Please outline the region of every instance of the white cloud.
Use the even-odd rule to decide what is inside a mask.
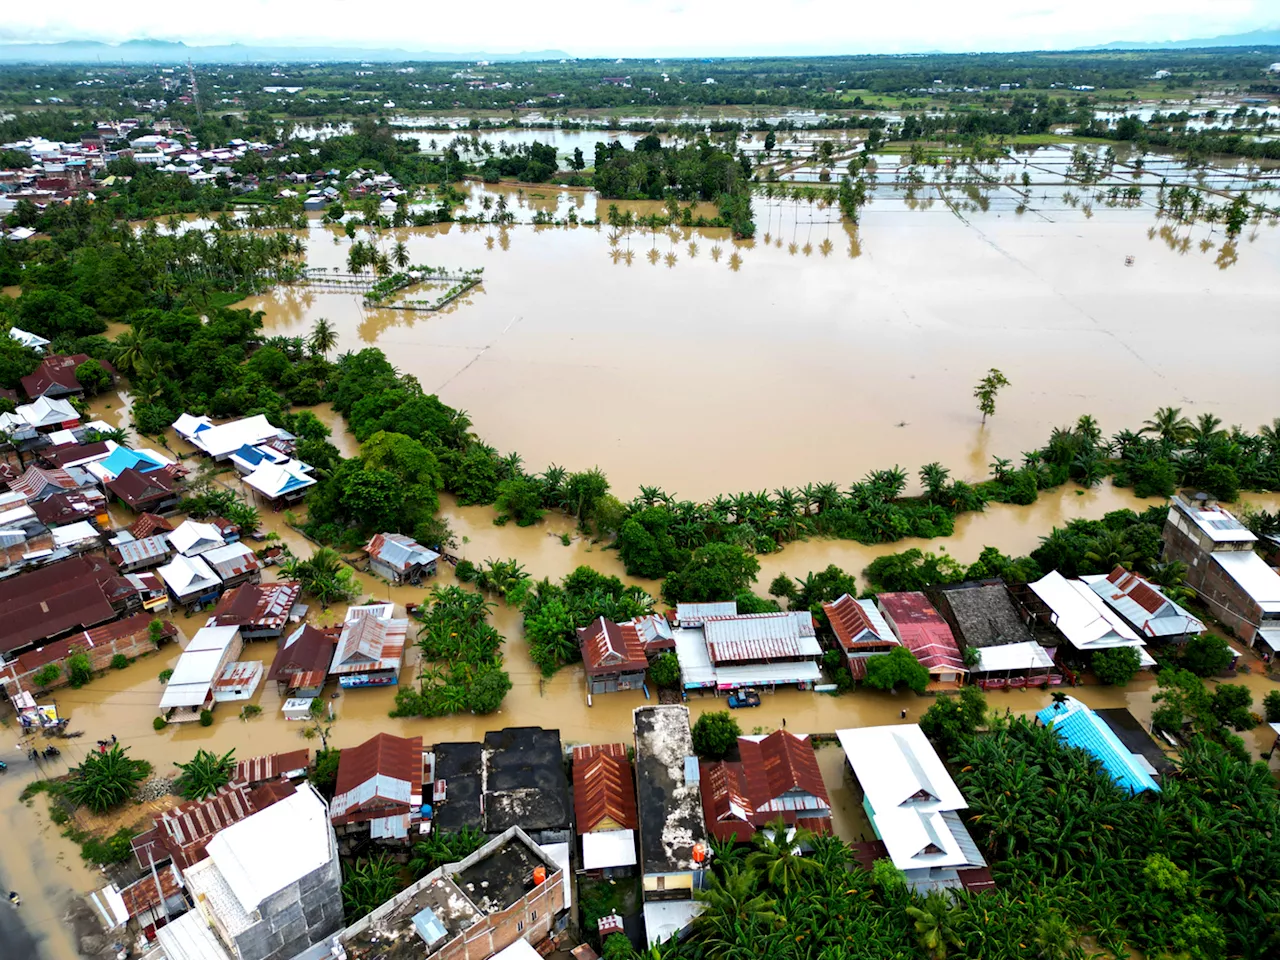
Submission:
[[[1275,0],[1150,0],[1033,0],[1034,9],[1019,9],[1017,0],[902,0],[858,3],[847,0],[618,0],[612,3],[567,0],[549,7],[528,4],[527,0],[490,0],[477,9],[392,0],[373,6],[346,0],[315,0],[304,4],[265,0],[223,0],[213,5],[137,0],[124,4],[104,4],[97,0],[65,0],[55,5],[8,3],[0,36],[13,41],[100,39],[114,41],[148,37],[199,44],[233,42],[297,45],[317,43],[441,51],[509,52],[558,48],[579,56],[617,56],[841,53],[987,50],[1064,49],[1114,40],[1160,41],[1213,36],[1276,25],[1280,18]]]

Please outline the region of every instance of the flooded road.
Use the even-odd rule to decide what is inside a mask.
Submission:
[[[845,484],[876,468],[940,461],[965,479],[983,478],[992,457],[1013,458],[1044,443],[1051,429],[1092,413],[1106,434],[1137,426],[1159,406],[1176,405],[1254,429],[1277,414],[1274,391],[1260,389],[1280,348],[1275,277],[1280,274],[1280,235],[1271,222],[1249,227],[1224,260],[1222,231],[1157,223],[1152,209],[1096,206],[1048,190],[1023,212],[1021,192],[997,184],[976,204],[924,192],[912,199],[880,190],[857,228],[840,225],[821,204],[756,197],[757,239],[735,243],[719,230],[451,225],[383,232],[383,247],[403,239],[414,262],[456,268],[485,267],[484,283],[445,311],[433,314],[365,308],[358,295],[283,288],[243,304],[264,311],[269,334],[302,335],[319,316],[335,323],[340,351],[376,345],[443,400],[468,412],[479,435],[502,452],[519,451],[529,469],[602,467],[624,500],[644,482],[688,498],[832,480]],[[595,216],[593,195],[547,188],[503,192],[518,215]],[[344,268],[349,239],[314,222],[307,242],[312,265]],[[973,385],[994,365],[1013,383],[999,397],[997,414],[983,428],[972,397]]]

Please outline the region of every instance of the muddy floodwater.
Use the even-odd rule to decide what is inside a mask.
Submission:
[[[485,270],[483,284],[438,314],[366,308],[358,294],[283,287],[243,304],[264,311],[269,334],[302,335],[321,316],[335,323],[340,351],[376,346],[446,402],[466,410],[486,443],[522,454],[527,468],[600,466],[625,500],[644,482],[685,497],[833,480],[846,483],[880,467],[941,461],[961,477],[984,477],[990,461],[1042,445],[1051,429],[1092,413],[1106,433],[1136,427],[1160,405],[1175,405],[1253,429],[1278,413],[1271,369],[1279,353],[1280,235],[1271,221],[1249,226],[1235,245],[1205,225],[1171,227],[1147,204],[1126,208],[1087,203],[1063,187],[1033,188],[1030,206],[1013,187],[997,184],[972,203],[961,190],[929,186],[910,197],[879,187],[858,228],[843,224],[819,203],[756,199],[757,238],[736,243],[720,230],[623,231],[600,227],[450,225],[382,232],[382,247],[404,240],[414,263]],[[468,209],[478,211],[482,193],[503,194],[518,217],[605,214],[592,194],[549,187],[494,191],[475,186]],[[314,221],[307,237],[310,264],[344,271],[349,239]],[[974,410],[973,386],[989,367],[999,367],[1011,381],[985,428]]]

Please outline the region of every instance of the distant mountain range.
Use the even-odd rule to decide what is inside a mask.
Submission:
[[[1080,48],[1082,50],[1134,50],[1183,49],[1225,47],[1280,46],[1280,28],[1270,28],[1241,33],[1206,38],[1156,42],[1115,41],[1105,44]]]
[[[0,44],[0,63],[156,63],[171,64],[187,62],[217,63],[329,61],[351,62],[356,61],[378,62],[429,61],[445,62],[557,60],[567,58],[567,54],[557,50],[528,51],[511,54],[494,54],[483,52],[443,52],[327,46],[293,46],[232,44],[203,46],[174,41],[139,39],[116,44],[94,41],[67,41],[51,43],[18,43]]]

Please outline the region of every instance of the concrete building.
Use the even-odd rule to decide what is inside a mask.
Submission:
[[[341,874],[337,846],[323,800],[307,783],[290,796],[222,830],[208,842],[208,858],[183,871],[183,880],[196,908],[156,932],[168,960],[209,960],[221,956],[233,960],[288,960],[339,931],[343,920]]]
[[[706,865],[706,834],[699,788],[699,765],[694,754],[687,707],[666,705],[639,707],[633,713],[643,911],[648,943],[655,944],[683,933],[703,908],[693,897],[695,889],[701,889]]]
[[[1180,561],[1187,566],[1186,583],[1223,623],[1242,639],[1268,654],[1280,653],[1280,575],[1253,551],[1258,539],[1231,514],[1210,500],[1192,502],[1179,497],[1173,497],[1164,529],[1164,559]]]
[[[521,940],[533,945],[541,944],[567,924],[568,874],[517,826],[511,826],[462,861],[437,868],[340,933],[334,940],[350,960],[488,960]]]

